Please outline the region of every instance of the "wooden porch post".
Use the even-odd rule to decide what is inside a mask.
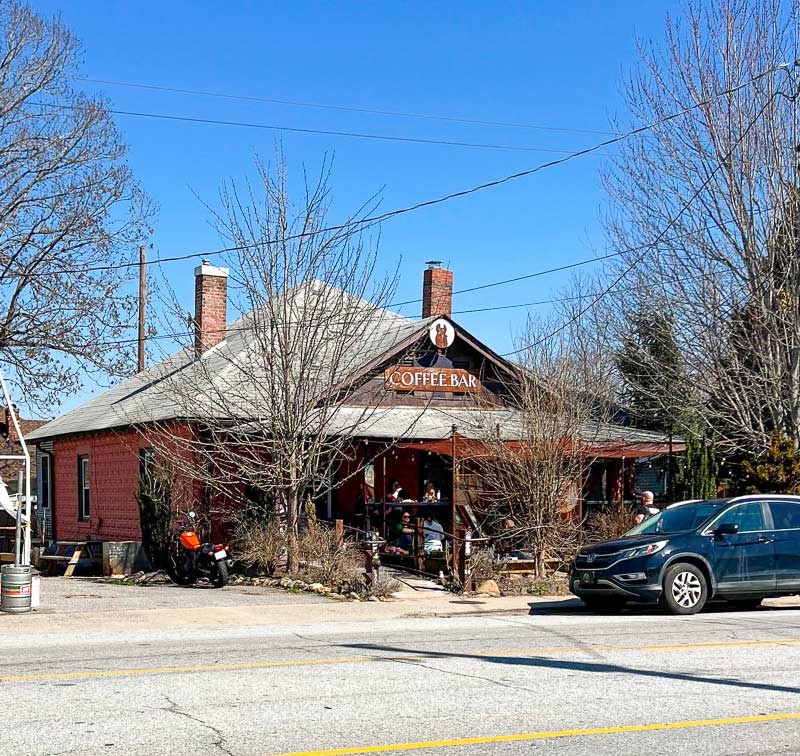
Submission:
[[[386,450],[385,448],[382,457],[382,490],[381,494],[378,498],[381,508],[381,536],[383,539],[387,539],[386,526],[386,503],[385,499],[387,486],[386,477]]]
[[[344,524],[342,519],[335,519],[335,533],[336,543],[338,547],[342,547],[344,540]]]
[[[420,518],[415,518],[414,525],[413,548],[415,567],[420,573],[424,573],[425,563],[423,520]]]
[[[452,476],[451,509],[451,531],[453,536],[452,555],[452,563],[451,568],[454,575],[459,575],[460,549],[460,545],[457,541],[457,512],[456,499],[458,483],[456,449],[456,436],[457,426],[452,424],[451,431],[451,454]]]

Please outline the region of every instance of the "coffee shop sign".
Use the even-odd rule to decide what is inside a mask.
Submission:
[[[445,392],[476,393],[480,392],[480,382],[477,377],[462,369],[434,368],[396,366],[387,369],[385,373],[385,390],[410,391],[421,390]]]

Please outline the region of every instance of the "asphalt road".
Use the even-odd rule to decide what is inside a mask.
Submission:
[[[139,756],[311,754],[408,753],[426,756],[517,754],[636,754],[749,755],[800,753],[800,610],[764,609],[748,613],[715,611],[684,619],[643,612],[604,617],[555,607],[528,616],[434,618],[312,626],[275,626],[48,635],[0,638],[0,753],[12,756]]]

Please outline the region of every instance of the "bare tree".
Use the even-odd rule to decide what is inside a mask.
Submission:
[[[116,342],[130,338],[129,323],[135,300],[124,292],[128,271],[113,266],[128,260],[134,242],[142,237],[150,210],[124,161],[126,150],[104,104],[72,88],[80,50],[78,42],[59,19],[43,20],[22,3],[12,0],[0,4],[0,356],[25,391],[26,403],[44,407],[57,405],[64,395],[78,389],[85,369],[104,375],[129,373],[133,362],[129,348]]]
[[[353,392],[365,379],[360,369],[382,354],[402,334],[409,335],[419,326],[384,309],[394,288],[394,275],[377,273],[377,248],[352,222],[328,231],[329,167],[327,163],[296,204],[291,200],[285,164],[280,158],[274,171],[259,163],[257,182],[242,189],[230,183],[221,193],[221,209],[214,214],[223,241],[234,249],[227,259],[231,272],[230,296],[244,315],[228,327],[225,341],[161,384],[166,400],[177,404],[176,415],[193,420],[191,434],[170,432],[166,425],[155,434],[170,439],[162,446],[181,459],[182,471],[216,493],[217,501],[260,497],[278,513],[286,529],[289,571],[296,569],[296,539],[298,516],[306,499],[330,491],[342,460],[353,456],[353,436],[368,435],[369,418],[377,407],[369,395],[353,398]]]
[[[520,353],[518,380],[509,383],[509,404],[518,411],[505,428],[483,428],[477,453],[470,462],[480,474],[483,496],[482,517],[486,532],[502,533],[501,541],[534,554],[537,575],[545,575],[548,559],[566,557],[577,544],[579,533],[580,498],[587,472],[595,457],[596,443],[603,439],[604,423],[609,414],[606,361],[586,349],[564,325],[541,326],[529,322],[520,342],[526,345]]]
[[[798,129],[797,26],[800,18],[797,5],[776,0],[715,0],[688,5],[683,21],[667,20],[665,48],[641,46],[641,65],[626,89],[628,108],[638,123],[655,123],[654,127],[625,142],[604,178],[613,202],[607,231],[621,258],[608,274],[614,279],[624,274],[623,285],[597,305],[612,324],[608,331],[612,348],[626,342],[640,317],[663,313],[669,320],[688,384],[679,387],[693,397],[702,422],[733,440],[741,451],[760,453],[776,431],[800,445],[800,257],[798,253]],[[685,399],[651,396],[670,410],[685,407]],[[641,366],[640,374],[651,377],[658,364]],[[649,390],[644,383],[631,388],[643,394]]]

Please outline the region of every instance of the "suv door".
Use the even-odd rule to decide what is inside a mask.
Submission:
[[[800,591],[800,503],[789,500],[776,500],[769,502],[770,512],[772,516],[773,528],[772,534],[774,541],[776,564],[777,589],[781,591]]]
[[[776,573],[775,552],[771,533],[767,528],[767,514],[764,510],[766,505],[762,502],[750,501],[734,505],[709,525],[703,533],[712,537],[712,565],[719,594],[770,593],[776,589]],[[714,536],[713,531],[721,525],[731,523],[738,525],[739,529],[735,535]]]

